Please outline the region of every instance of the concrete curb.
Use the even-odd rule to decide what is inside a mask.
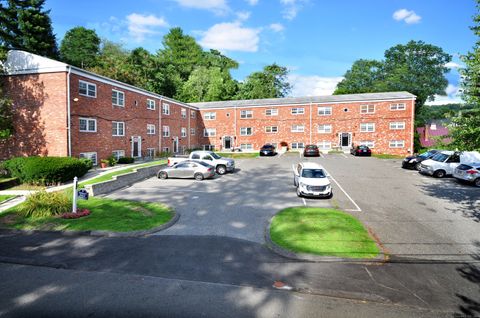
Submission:
[[[20,196],[22,195],[14,195],[14,196],[1,202],[0,204],[0,208],[1,207],[5,204],[11,201],[16,199]]]
[[[174,214],[171,220],[164,224],[160,226],[151,229],[125,232],[99,231],[101,230],[86,231],[64,230],[60,231],[48,230],[44,231],[40,230],[23,230],[4,228],[0,228],[0,235],[3,231],[4,233],[21,234],[28,234],[45,233],[60,234],[66,236],[83,236],[106,237],[140,237],[149,235],[160,231],[168,228],[172,226],[178,221],[180,217],[180,212],[172,211]],[[0,262],[3,260],[0,256]]]
[[[376,239],[374,238],[375,241],[380,250],[380,252],[378,256],[374,258],[346,258],[330,256],[321,256],[312,254],[300,253],[293,252],[286,249],[274,243],[270,236],[270,229],[273,218],[278,214],[281,210],[271,217],[267,223],[265,230],[265,236],[266,246],[275,253],[283,257],[295,260],[302,261],[306,261],[319,263],[324,262],[331,262],[354,263],[361,263],[382,264],[388,262],[389,258],[387,254],[385,254],[382,247]]]

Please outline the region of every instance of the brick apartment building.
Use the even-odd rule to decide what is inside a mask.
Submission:
[[[407,154],[413,151],[413,119],[415,95],[405,92],[252,100],[200,103],[187,104],[53,60],[22,51],[10,51],[5,65],[8,75],[4,77],[7,85],[7,94],[13,99],[15,135],[0,144],[0,159],[25,155],[36,155],[90,157],[96,163],[110,155],[139,157],[152,156],[161,151],[181,153],[187,149],[196,148],[225,150],[237,147],[246,150],[256,150],[267,142],[294,149],[313,143],[318,144],[322,150],[349,148],[353,144],[367,144],[377,153]]]

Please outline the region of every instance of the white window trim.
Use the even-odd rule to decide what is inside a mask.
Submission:
[[[112,121],[112,136],[117,136],[115,137],[119,136],[117,137],[125,136],[125,122],[116,121]],[[119,131],[118,127],[119,125],[117,124],[122,124],[123,127],[122,128],[123,134],[118,134],[118,129]],[[113,127],[116,123],[117,127],[117,134],[114,135],[113,132]]]
[[[332,125],[330,124],[318,124],[318,125],[317,129],[318,133],[325,134],[332,133]],[[324,129],[321,129],[322,128]],[[329,129],[326,129],[327,128]]]
[[[190,114],[191,118],[196,118],[196,111],[192,110],[190,110]]]
[[[170,115],[170,105],[166,103],[163,103],[162,106],[162,114],[165,115]]]
[[[296,107],[291,109],[291,114],[294,115],[304,115],[305,113],[305,108],[301,107]],[[295,109],[295,113],[294,111]]]
[[[115,158],[117,160],[122,157],[125,157],[125,150],[114,150],[113,149],[112,154]],[[120,154],[123,153],[123,155]]]
[[[216,128],[205,128],[204,131],[204,137],[215,137],[216,135]]]
[[[249,119],[253,118],[253,111],[251,110],[241,110],[240,113],[240,119]]]
[[[150,157],[155,157],[156,148],[149,148],[145,149],[147,150],[147,155]],[[150,153],[153,149],[153,155],[151,156],[149,155],[149,151]]]
[[[389,127],[390,130],[405,130],[406,123],[404,122],[390,122]]]
[[[88,97],[92,98],[96,98],[97,96],[97,88],[96,84],[81,80],[79,80],[79,95]],[[85,94],[80,93],[80,83],[86,84],[87,87],[86,88],[87,93]],[[95,90],[95,94],[94,96],[88,95],[88,91],[89,91],[88,87],[89,85],[94,86]]]
[[[190,128],[190,133],[192,136],[196,134],[196,129],[194,128]]]
[[[187,110],[185,108],[181,108],[181,118],[187,118]]]
[[[330,106],[319,106],[317,110],[317,115],[322,116],[331,116],[332,114],[332,107]],[[328,114],[327,112],[328,109]]]
[[[292,125],[291,128],[291,132],[296,133],[304,133],[305,131],[305,125]],[[301,130],[298,130],[299,127],[301,127]],[[294,127],[296,128],[294,131]]]
[[[185,127],[181,127],[181,137],[187,137],[187,129]]]
[[[241,127],[240,130],[240,135],[243,136],[252,136],[253,134],[253,127]],[[250,133],[248,133],[248,129],[250,129]]]
[[[305,147],[305,143],[301,142],[292,142],[291,145],[291,149],[304,149]],[[302,147],[299,147],[299,145],[302,145]],[[295,144],[295,148],[294,146]]]
[[[95,118],[91,118],[81,117],[79,119],[79,123],[80,125],[80,120],[86,120],[87,122],[86,130],[81,130],[79,126],[79,131],[82,132],[88,132],[93,133],[97,132],[97,120]],[[93,130],[89,130],[89,121],[94,121],[95,123],[95,129]]]
[[[376,110],[376,105],[374,104],[362,104],[364,105],[360,105],[360,113],[363,114],[374,114]],[[370,106],[373,106],[373,110],[371,113],[369,110]],[[364,113],[362,110],[363,107],[366,107],[366,111]]]
[[[265,112],[265,116],[278,116],[278,109],[274,108],[270,109],[266,109]],[[270,111],[270,114],[267,113]]]
[[[125,107],[125,93],[122,91],[114,89],[112,89],[112,94],[115,93],[117,93],[117,101],[115,104],[112,99],[112,105],[115,106],[121,107]],[[123,104],[119,104],[118,101],[119,103],[120,97],[119,99],[120,94],[123,95],[123,100],[122,98]]]
[[[162,126],[162,137],[170,137],[170,127],[168,126],[164,126],[166,125]]]
[[[155,135],[156,133],[156,128],[155,124],[147,124],[147,135]],[[152,128],[153,126],[153,130]]]
[[[278,133],[278,126],[265,126],[265,133]],[[276,129],[273,129],[274,128]]]
[[[403,140],[392,140],[390,141],[389,142],[389,148],[404,148],[405,146],[405,141]]]
[[[156,108],[156,104],[155,100],[151,99],[147,99],[147,109],[150,110],[155,110]],[[153,109],[151,106],[151,102],[153,102]]]
[[[206,112],[204,116],[204,120],[216,120],[216,112]]]
[[[406,110],[406,103],[393,103],[395,104],[390,104],[390,110],[393,111],[401,111]],[[402,106],[400,109],[399,106],[402,105]]]
[[[330,150],[331,148],[332,142],[330,141],[319,141],[317,144],[318,148],[321,150]],[[327,147],[324,146],[329,146]]]
[[[360,132],[364,133],[368,133],[375,132],[375,123],[361,123],[360,126]],[[373,129],[371,130],[369,130],[370,124]],[[361,128],[364,127],[365,127],[365,129]]]
[[[367,140],[363,140],[365,141],[361,141],[360,140],[359,145],[364,145],[372,149],[375,148],[375,141]]]
[[[94,163],[93,160],[92,162],[94,166],[98,165],[98,157],[97,152],[81,152],[79,155],[80,158],[84,158],[89,159],[91,160],[91,155],[93,154],[95,155],[95,159]]]
[[[245,150],[253,150],[253,145],[250,143],[245,144],[244,142],[244,144],[240,144],[240,149]]]

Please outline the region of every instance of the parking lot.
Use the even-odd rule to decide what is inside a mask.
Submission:
[[[287,154],[280,156],[236,160],[237,172],[215,177],[215,179],[202,181],[174,179],[162,180],[152,178],[112,194],[108,197],[160,202],[170,205],[181,214],[179,221],[168,229],[157,234],[162,235],[210,235],[230,237],[263,243],[265,227],[271,217],[279,210],[292,206],[310,206],[339,208],[359,218],[377,237],[386,250],[398,259],[470,260],[471,254],[478,253],[480,246],[480,192],[478,188],[457,183],[453,178],[439,179],[420,175],[416,171],[400,169],[401,160],[383,160],[375,158],[362,158],[339,154],[324,155],[319,158],[302,158],[297,154]],[[334,194],[333,199],[306,199],[297,197],[293,183],[292,164],[305,160],[319,162],[330,172]]]

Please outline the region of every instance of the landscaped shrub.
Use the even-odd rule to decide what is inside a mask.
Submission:
[[[69,157],[22,157],[20,158],[14,158],[6,161],[5,166],[12,176],[19,178],[21,182],[42,185],[51,185],[73,180],[74,176],[81,177],[92,167],[91,161],[86,159],[81,159]]]
[[[46,191],[40,191],[27,196],[25,201],[22,205],[18,212],[25,217],[39,218],[44,217],[48,217],[53,215],[57,215],[69,212],[72,207],[72,203],[69,197],[65,193],[60,191],[56,192],[47,193]]]
[[[130,157],[122,157],[118,159],[118,163],[121,164],[127,164],[134,163],[134,158]]]
[[[108,162],[109,167],[110,166],[114,166],[117,162],[116,158],[112,155],[107,158]]]

